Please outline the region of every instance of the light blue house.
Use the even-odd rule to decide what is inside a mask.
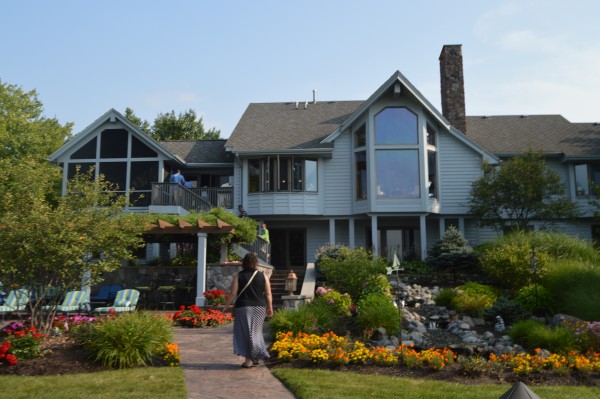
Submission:
[[[597,238],[595,222],[588,208],[589,180],[600,183],[600,124],[571,123],[559,115],[466,116],[461,45],[450,45],[443,48],[440,58],[442,102],[441,113],[399,72],[394,73],[364,101],[321,101],[314,94],[311,102],[251,103],[228,139],[203,142],[155,142],[113,109],[109,111],[51,156],[51,160],[64,165],[64,182],[74,172],[76,165],[94,165],[127,193],[130,187],[135,187],[134,196],[145,195],[132,210],[182,212],[207,206],[223,206],[232,210],[242,203],[250,216],[268,224],[272,246],[271,263],[278,268],[298,267],[314,261],[314,251],[327,243],[340,243],[355,247],[367,247],[384,256],[390,256],[395,252],[404,258],[425,258],[428,249],[438,241],[449,225],[456,225],[473,246],[494,238],[499,232],[482,227],[469,215],[467,204],[472,182],[482,176],[482,162],[495,164],[516,154],[531,150],[540,151],[546,156],[548,165],[562,177],[571,199],[578,202],[585,212],[577,222],[558,220],[555,225],[567,232],[588,239]],[[174,203],[166,197],[165,181],[176,168],[194,183],[184,202]]]

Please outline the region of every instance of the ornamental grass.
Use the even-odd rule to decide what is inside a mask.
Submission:
[[[514,353],[499,355],[490,354],[489,358],[458,356],[450,349],[434,349],[418,350],[410,346],[402,345],[396,348],[384,347],[370,347],[359,341],[352,341],[345,337],[341,337],[331,332],[321,335],[290,332],[286,333],[278,333],[271,350],[281,362],[303,361],[312,364],[336,367],[354,364],[380,366],[403,366],[411,368],[426,368],[434,371],[438,371],[455,363],[468,374],[496,371],[504,369],[509,370],[518,375],[525,375],[546,370],[564,373],[575,371],[582,373],[600,372],[600,353],[591,351],[584,353],[572,351],[565,355],[556,354],[536,349],[534,354]]]

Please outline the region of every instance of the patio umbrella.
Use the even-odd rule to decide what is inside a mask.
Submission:
[[[528,388],[525,384],[521,382],[517,382],[516,384],[512,386],[509,390],[502,395],[499,399],[542,399]]]

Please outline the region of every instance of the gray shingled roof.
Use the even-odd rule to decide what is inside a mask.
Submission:
[[[226,146],[233,147],[233,151],[249,151],[295,149],[328,148],[331,144],[319,144],[322,140],[330,134],[361,105],[363,101],[322,101],[315,104],[309,102],[306,110],[304,107],[305,103],[299,103],[297,110],[295,103],[251,103],[246,110],[227,141]]]
[[[164,141],[158,142],[163,146],[182,159],[187,163],[233,163],[233,158],[231,154],[225,151],[225,144],[226,140],[222,139],[223,140],[201,140],[197,141],[193,140],[185,141]]]
[[[561,153],[569,157],[600,157],[600,125],[592,123],[572,123],[559,115],[532,115],[526,116],[513,115],[509,116],[467,116],[467,136],[485,148],[498,155],[503,154],[512,154],[525,152],[531,150],[546,153]]]
[[[330,134],[361,105],[363,101],[322,102],[315,104],[309,103],[306,110],[302,102],[296,110],[295,103],[254,103],[249,105],[226,144],[236,152],[297,149],[325,148],[330,144],[319,144],[322,140]],[[511,115],[507,116],[467,116],[467,136],[486,149],[498,155],[508,155],[532,150],[552,154],[563,154],[568,157],[600,157],[600,125],[592,123],[572,123],[560,115]]]

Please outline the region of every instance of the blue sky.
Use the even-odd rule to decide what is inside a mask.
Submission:
[[[594,0],[450,1],[332,0],[268,1],[114,0],[92,1],[67,0],[7,1],[0,2],[2,49],[0,59],[0,80],[38,91],[46,116],[58,118],[61,123],[75,122],[74,133],[79,132],[112,107],[121,112],[131,106],[139,117],[152,121],[158,113],[193,109],[202,116],[206,127],[220,128],[222,136],[227,138],[250,102],[309,101],[315,88],[318,100],[361,100],[367,98],[398,69],[440,110],[439,55],[443,44],[463,44],[467,115],[536,114],[561,114],[573,122],[600,122],[600,22],[600,3]]]

